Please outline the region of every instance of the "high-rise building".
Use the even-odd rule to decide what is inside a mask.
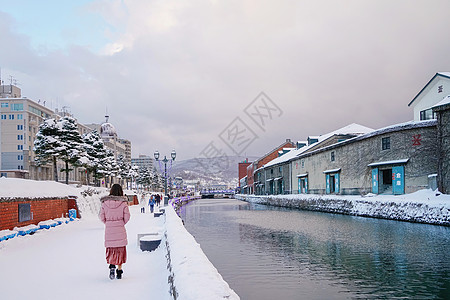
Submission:
[[[69,114],[66,110],[55,112],[45,106],[45,103],[40,101],[37,102],[21,96],[21,89],[13,85],[1,86],[0,87],[0,121],[0,176],[40,180],[53,180],[53,166],[50,164],[41,166],[37,166],[34,160],[35,156],[33,149],[39,126],[45,119],[52,118],[58,119]],[[74,168],[69,174],[69,182],[81,182],[84,175],[84,168]],[[77,124],[81,135],[92,130],[81,124]],[[58,161],[57,163],[58,175],[63,175],[60,170],[65,168],[64,162]]]
[[[124,139],[118,139],[118,142],[123,145],[125,146],[125,159],[127,163],[131,164],[131,141]]]
[[[37,102],[22,96],[21,89],[13,85],[0,85],[0,176],[38,180],[54,180],[53,166],[50,164],[41,166],[37,166],[34,160],[35,156],[33,151],[34,143],[40,125],[45,119],[52,118],[59,119],[65,116],[69,116],[73,117],[66,107],[61,110],[57,109],[54,111],[46,107],[44,102],[39,101]],[[85,125],[78,123],[78,129],[81,135],[89,132],[95,129],[99,132],[106,146],[114,152],[116,159],[119,154],[123,155],[131,161],[131,142],[123,139],[118,139],[116,129],[107,121],[102,124],[97,124]],[[69,172],[69,182],[76,183],[84,183],[86,178],[85,169],[80,167],[73,167],[73,170]],[[63,161],[57,161],[58,176],[62,182],[65,178],[65,173],[60,171],[66,167]]]
[[[137,158],[132,158],[131,161],[131,165],[133,166],[137,166],[140,168],[146,168],[151,171],[151,169],[152,171],[154,166],[153,162],[153,158],[149,156],[145,155],[139,155],[139,157]]]
[[[43,180],[52,179],[52,173],[44,167],[37,167],[34,162],[34,155],[33,148],[38,126],[42,123],[44,119],[49,118],[53,115],[53,111],[41,104],[21,96],[20,88],[10,85],[6,86],[0,86],[2,98],[0,98],[0,154],[0,165],[1,175],[6,177],[29,178],[34,178],[39,175]]]

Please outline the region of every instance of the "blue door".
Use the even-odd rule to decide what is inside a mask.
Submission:
[[[397,166],[392,168],[392,180],[393,190],[393,194],[396,195],[404,194],[404,166]]]
[[[326,174],[326,193],[329,194],[330,194],[330,175],[328,174]]]
[[[379,189],[378,174],[378,168],[374,168],[373,170],[372,168],[372,193],[377,194],[379,193]]]
[[[302,181],[302,179],[300,178],[298,178],[298,192],[300,195],[303,191],[302,190],[302,185],[301,187]]]
[[[337,174],[334,174],[335,180],[335,187],[334,191],[336,194],[339,193],[340,181],[340,177],[339,173],[335,173]]]
[[[307,194],[308,192],[308,178],[306,177],[304,178],[305,184],[305,188],[304,193]]]

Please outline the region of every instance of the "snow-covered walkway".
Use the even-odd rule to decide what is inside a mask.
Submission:
[[[164,247],[161,246],[153,252],[142,252],[139,248],[137,242],[137,234],[156,231],[161,225],[162,218],[154,218],[151,213],[141,214],[138,206],[130,206],[132,216],[130,222],[126,225],[128,234],[128,260],[124,267],[124,275],[122,280],[110,280],[108,276],[109,272],[105,259],[105,250],[103,242],[104,226],[99,219],[93,216],[46,230],[40,230],[33,235],[18,237],[0,243],[0,294],[2,299],[81,299],[85,300],[90,299],[156,299],[160,300],[171,299],[169,292],[167,264]]]

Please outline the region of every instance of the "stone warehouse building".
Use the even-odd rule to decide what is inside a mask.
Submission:
[[[392,126],[350,139],[313,151],[300,154],[291,161],[292,169],[291,183],[294,193],[343,194],[366,194],[371,192],[375,194],[397,194],[410,193],[428,187],[428,178],[437,172],[437,162],[436,151],[437,147],[436,132],[436,119],[431,121],[413,122]]]
[[[317,137],[309,137],[307,142],[298,144],[296,149],[283,153],[254,172],[255,181],[259,183],[255,189],[255,194],[279,194],[302,193],[333,194],[397,194],[411,193],[421,189],[439,187],[440,192],[450,193],[450,73],[445,72],[436,74],[410,103],[414,110],[414,121],[393,125],[376,131],[356,124],[352,124],[328,134]]]

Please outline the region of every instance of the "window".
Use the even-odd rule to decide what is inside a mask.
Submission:
[[[22,111],[23,109],[23,103],[15,103],[11,105],[11,111]]]
[[[282,167],[280,165],[279,170],[280,175],[282,172]]]
[[[7,173],[0,173],[0,177],[5,177],[6,178],[7,177]]]
[[[1,117],[2,120],[6,120],[7,118],[6,114],[2,114]]]
[[[9,117],[10,120],[14,120],[14,114],[10,114]]]
[[[273,174],[273,169],[271,169],[271,174]]]
[[[23,160],[23,155],[18,155],[18,160]]]
[[[390,137],[385,137],[387,138],[382,138],[382,150],[386,150],[390,149]]]
[[[301,163],[302,168],[304,168],[304,160],[302,160]]]
[[[432,109],[428,109],[426,110],[420,111],[420,120],[426,120],[435,119],[436,117],[437,116],[433,113]]]
[[[22,114],[18,114],[17,117],[18,120],[22,120],[23,119],[23,115]]]
[[[31,221],[31,207],[29,203],[25,203],[23,204],[18,204],[18,208],[19,222]]]
[[[17,150],[23,150],[23,145],[18,145]]]
[[[7,103],[1,103],[1,107],[3,108],[4,107],[9,107],[9,104]]]
[[[17,125],[17,130],[23,130],[23,125]]]
[[[335,161],[335,153],[333,150],[331,153],[331,161]]]
[[[19,135],[17,136],[18,140],[23,140],[23,135]]]

